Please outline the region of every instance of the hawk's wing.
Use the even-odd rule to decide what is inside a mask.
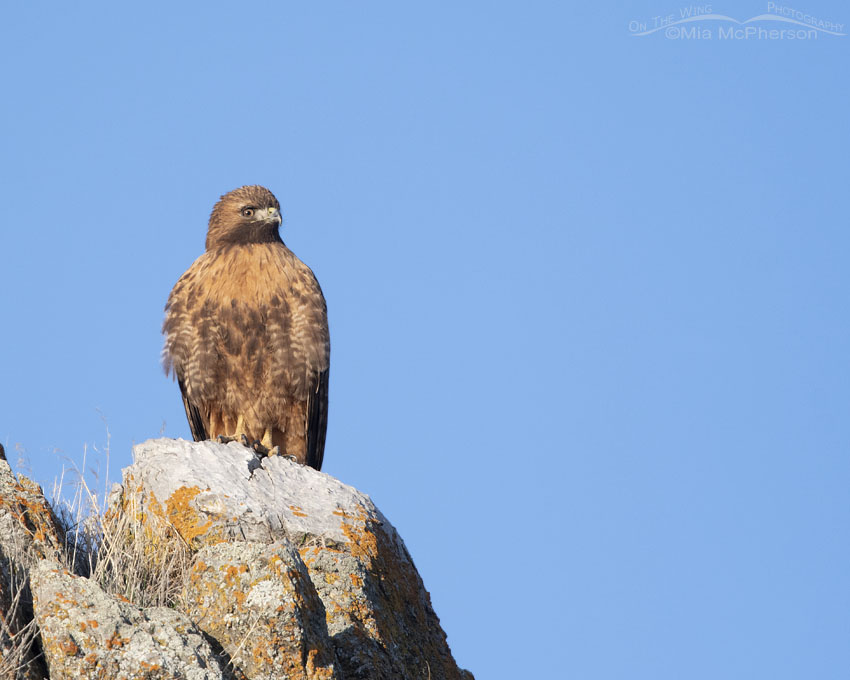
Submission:
[[[177,379],[190,428],[195,441],[205,441],[208,437],[199,409],[190,402],[182,377],[178,375]]]
[[[319,378],[315,392],[308,395],[307,412],[307,445],[306,464],[320,471],[323,459],[327,426],[329,369],[320,372]]]

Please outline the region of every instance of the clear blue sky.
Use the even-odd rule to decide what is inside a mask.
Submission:
[[[178,390],[160,368],[162,306],[172,285],[203,249],[207,215],[219,195],[242,184],[264,183],[284,206],[283,239],[315,270],[328,299],[332,338],[331,404],[325,471],[369,493],[401,532],[429,589],[457,660],[480,678],[556,677],[599,680],[850,678],[850,348],[848,196],[850,37],[822,34],[807,40],[717,40],[718,21],[687,24],[716,32],[713,40],[630,35],[629,23],[679,13],[679,5],[653,1],[625,3],[381,2],[104,3],[5,3],[0,24],[2,68],[2,358],[0,436],[14,462],[48,487],[64,462],[111,438],[111,475],[131,462],[131,444],[154,436],[189,437]],[[813,17],[850,25],[845,2],[793,3]],[[766,2],[730,2],[711,11],[742,21],[766,11]]]

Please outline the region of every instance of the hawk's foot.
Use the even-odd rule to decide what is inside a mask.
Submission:
[[[269,451],[268,455],[271,456],[281,456],[281,457],[294,462],[299,462],[296,456],[290,454],[282,453],[279,446],[275,446]]]
[[[293,455],[282,453],[279,446],[275,446],[271,448],[267,447],[258,440],[255,440],[251,446],[251,447],[258,455],[267,457],[276,456],[280,456],[294,462],[298,462],[297,457]]]
[[[239,436],[218,435],[215,440],[220,443],[226,444],[235,441],[240,441],[244,447],[252,448],[246,435],[244,433]]]
[[[272,450],[267,447],[259,440],[255,440],[251,446],[252,449],[259,455],[263,456],[276,455],[271,453]]]

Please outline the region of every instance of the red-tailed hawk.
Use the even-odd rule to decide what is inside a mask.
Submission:
[[[205,251],[174,286],[165,308],[163,361],[166,372],[176,375],[194,440],[238,438],[260,450],[284,454],[319,470],[322,464],[327,423],[329,353],[329,336],[326,305],[320,286],[311,270],[290,251],[279,236],[280,206],[273,194],[262,186],[243,186],[221,197],[210,215]]]

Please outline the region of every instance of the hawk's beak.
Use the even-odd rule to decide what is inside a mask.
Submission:
[[[279,227],[282,222],[282,217],[278,209],[273,207],[257,210],[257,218],[263,221],[275,221]]]

